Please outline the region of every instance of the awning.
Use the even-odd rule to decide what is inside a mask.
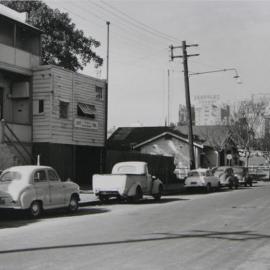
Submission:
[[[81,110],[83,114],[91,116],[93,116],[94,112],[95,114],[96,109],[94,105],[87,104],[83,103],[78,103],[78,106],[80,110]]]

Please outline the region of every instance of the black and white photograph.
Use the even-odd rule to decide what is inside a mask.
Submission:
[[[216,270],[270,270],[270,1],[229,0],[0,0],[0,270]]]

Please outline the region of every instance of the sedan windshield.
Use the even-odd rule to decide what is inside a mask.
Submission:
[[[15,171],[8,171],[3,173],[2,173],[0,177],[0,182],[8,182],[14,180],[20,180],[21,178],[21,174],[19,172]]]

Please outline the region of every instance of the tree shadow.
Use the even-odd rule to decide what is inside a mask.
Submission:
[[[127,239],[115,241],[98,242],[86,243],[75,244],[65,245],[60,245],[37,247],[33,247],[18,249],[0,250],[0,254],[6,254],[28,252],[50,250],[65,249],[70,248],[72,249],[86,247],[93,247],[113,245],[133,244],[146,242],[163,241],[178,241],[182,239],[192,239],[196,238],[201,239],[211,239],[225,241],[251,241],[264,239],[269,241],[270,235],[261,234],[253,232],[248,230],[242,231],[230,231],[232,232],[216,231],[193,230],[185,233],[178,233],[180,234],[166,232],[162,233],[151,233],[152,237],[148,237],[136,239]]]

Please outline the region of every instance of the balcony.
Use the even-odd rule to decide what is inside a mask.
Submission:
[[[9,46],[0,43],[0,69],[18,73],[26,75],[31,75],[33,67],[38,66],[40,63],[40,57],[19,49]]]

